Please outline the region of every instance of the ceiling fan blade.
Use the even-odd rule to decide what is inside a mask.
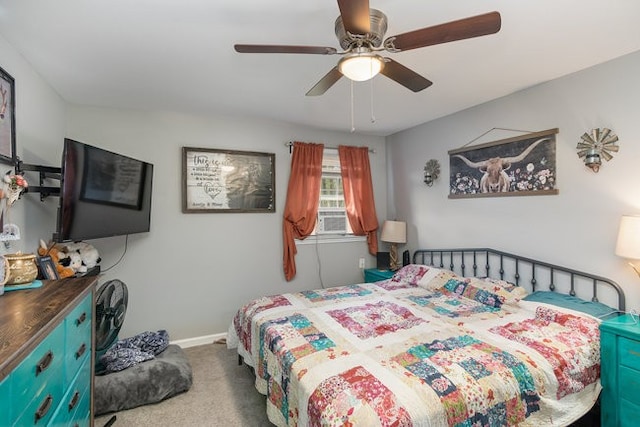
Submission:
[[[414,92],[418,92],[432,85],[432,82],[418,74],[408,68],[389,58],[385,58],[385,64],[380,73],[402,85]]]
[[[234,49],[240,53],[274,53],[297,54],[318,54],[327,55],[336,54],[337,50],[331,47],[311,46],[280,45],[261,45],[239,44],[235,44]]]
[[[342,77],[342,73],[339,71],[337,66],[331,70],[306,93],[306,96],[318,96],[323,94],[331,87]]]
[[[370,19],[369,0],[338,0],[338,4],[340,11],[344,27],[348,33],[362,35],[370,32]]]
[[[476,37],[495,33],[499,31],[501,27],[501,17],[499,13],[494,11],[484,14],[458,20],[413,31],[388,38],[385,42],[386,47],[388,42],[395,49],[402,51]]]

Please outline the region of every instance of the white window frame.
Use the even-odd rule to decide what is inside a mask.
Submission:
[[[307,238],[303,240],[296,240],[297,244],[335,243],[340,242],[355,242],[366,241],[366,236],[355,236],[352,231],[344,205],[344,199],[343,194],[322,194],[322,188],[320,194],[319,207],[317,217],[318,219],[322,212],[329,212],[344,213],[346,222],[346,233],[326,232],[318,231],[319,221],[317,218],[315,229],[312,234]],[[334,148],[325,148],[323,152],[323,178],[336,178],[341,182],[341,176],[338,150]],[[322,200],[328,201],[337,200],[339,205],[341,200],[343,206],[333,207],[322,207]],[[341,185],[339,193],[343,193]]]

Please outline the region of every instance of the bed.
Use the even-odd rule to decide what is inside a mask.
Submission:
[[[267,396],[267,416],[276,426],[429,426],[568,425],[586,414],[597,401],[600,390],[599,322],[625,308],[624,294],[617,283],[599,276],[492,249],[420,249],[413,254],[412,263],[399,269],[390,280],[261,297],[241,306],[230,325],[227,342],[255,372],[257,390]]]

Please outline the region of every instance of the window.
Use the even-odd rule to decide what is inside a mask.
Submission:
[[[323,156],[322,174],[318,214],[314,235],[340,235],[353,234],[346,214],[342,180],[339,156],[337,149],[329,149],[325,148]]]

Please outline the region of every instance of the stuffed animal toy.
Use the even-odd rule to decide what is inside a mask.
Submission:
[[[68,255],[63,251],[61,249],[60,245],[51,243],[47,244],[42,240],[40,240],[40,245],[37,252],[38,252],[39,256],[50,256],[56,268],[57,273],[59,278],[65,278],[74,276],[75,272],[73,269],[68,266],[62,265],[66,263],[65,258],[68,258]]]
[[[66,252],[66,256],[61,261],[62,264],[70,268],[76,273],[82,273],[80,274],[86,273],[87,269],[86,266],[83,265],[81,255],[76,251],[72,251],[70,252]]]
[[[88,268],[86,269],[91,269],[97,266],[101,262],[101,258],[97,249],[91,245],[87,244],[83,246],[85,247],[80,248],[79,252],[82,259],[83,264]]]
[[[99,253],[96,248],[89,244],[84,242],[78,242],[76,243],[71,243],[66,245],[65,249],[67,253],[72,253],[74,252],[79,254],[81,258],[81,262],[84,267],[84,272],[90,269],[95,267],[101,260]]]

